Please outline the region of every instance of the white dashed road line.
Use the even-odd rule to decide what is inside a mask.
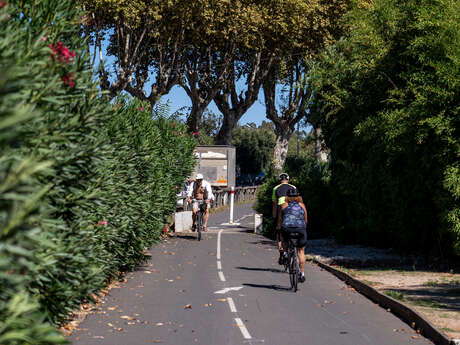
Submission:
[[[216,256],[217,260],[220,260],[221,258],[221,234],[223,230],[219,230],[217,240],[217,251]]]
[[[217,266],[218,274],[221,281],[225,282],[226,280],[222,270],[221,255],[221,235],[223,230],[219,230],[217,238],[217,248],[216,252]],[[252,339],[252,338],[242,320],[238,317],[234,319],[242,334],[245,339]],[[227,297],[227,301],[229,305],[230,311],[233,313],[238,313],[234,302],[231,297]],[[234,287],[232,288],[225,288],[222,290],[215,292],[218,293],[226,293],[233,290],[239,291],[242,287]],[[238,314],[235,315],[238,316]]]
[[[236,313],[237,312],[236,307],[232,298],[231,297],[227,297],[227,299],[230,309],[232,313]]]
[[[252,338],[244,324],[240,318],[235,318],[236,323],[240,330],[242,334],[245,339],[250,339]]]

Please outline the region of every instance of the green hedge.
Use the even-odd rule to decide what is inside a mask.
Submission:
[[[311,80],[315,97],[315,107],[312,112],[312,120],[322,128],[325,141],[331,152],[332,183],[335,189],[334,196],[342,206],[336,213],[342,214],[343,228],[337,227],[337,237],[363,243],[396,248],[406,253],[413,252],[444,257],[460,255],[460,210],[459,206],[460,188],[460,132],[459,100],[460,90],[460,3],[454,0],[416,1],[379,0],[368,4],[357,2],[346,18],[347,35],[323,54],[314,65]]]
[[[314,158],[310,156],[302,156],[299,158],[292,156],[287,156],[284,170],[290,175],[291,179],[290,183],[296,186],[300,193],[307,208],[309,223],[307,229],[308,238],[321,236],[322,237],[330,235],[332,230],[337,224],[337,220],[335,216],[338,208],[333,203],[334,198],[332,194],[333,190],[330,184],[330,170],[327,163],[316,163]],[[258,190],[256,210],[264,215],[264,231],[267,236],[274,238],[275,230],[271,223],[272,211],[272,203],[271,198],[273,188],[279,183],[277,178],[272,177],[265,182]]]
[[[22,1],[10,1],[0,9],[0,221],[0,344],[52,344],[66,342],[47,322],[55,326],[66,319],[71,311],[106,284],[118,271],[132,268],[144,258],[143,251],[158,239],[167,216],[174,211],[176,190],[193,168],[194,139],[186,136],[184,124],[164,116],[161,111],[152,111],[147,105],[120,97],[110,104],[93,81],[93,74],[78,23],[82,15],[71,0]]]

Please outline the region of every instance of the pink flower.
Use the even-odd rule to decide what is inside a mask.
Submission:
[[[44,35],[42,38],[42,41],[46,41],[47,39],[46,35],[45,37]]]
[[[61,78],[64,84],[72,88],[75,87],[76,83],[75,82],[75,77],[73,73],[70,73]]]
[[[199,133],[200,132],[197,131],[193,132],[193,135],[197,137],[198,135],[199,137]]]
[[[144,107],[140,107],[139,110],[140,111],[144,111]]]
[[[0,8],[2,8],[6,6],[6,1],[0,1]]]
[[[64,65],[72,61],[72,59],[76,56],[75,52],[70,51],[66,46],[64,46],[62,42],[58,42],[54,45],[50,44],[48,45],[52,51],[52,57],[53,59],[57,58],[60,63]]]
[[[107,226],[107,221],[106,220],[102,220],[98,222],[98,225],[105,226]]]

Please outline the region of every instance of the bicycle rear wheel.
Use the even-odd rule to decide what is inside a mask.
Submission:
[[[293,250],[295,251],[290,251],[289,266],[289,272],[291,285],[291,289],[295,292],[297,292],[298,286],[298,282],[299,274],[297,260],[295,249]]]

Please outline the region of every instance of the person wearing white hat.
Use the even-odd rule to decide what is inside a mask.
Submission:
[[[198,210],[200,200],[205,200],[206,206],[206,210],[203,219],[203,231],[207,231],[207,224],[209,216],[209,212],[211,204],[211,202],[214,198],[211,187],[210,182],[206,181],[201,173],[197,173],[195,182],[191,183],[188,189],[187,194],[189,203],[192,203],[192,213],[193,223],[192,230],[195,231],[196,227],[196,214]]]

